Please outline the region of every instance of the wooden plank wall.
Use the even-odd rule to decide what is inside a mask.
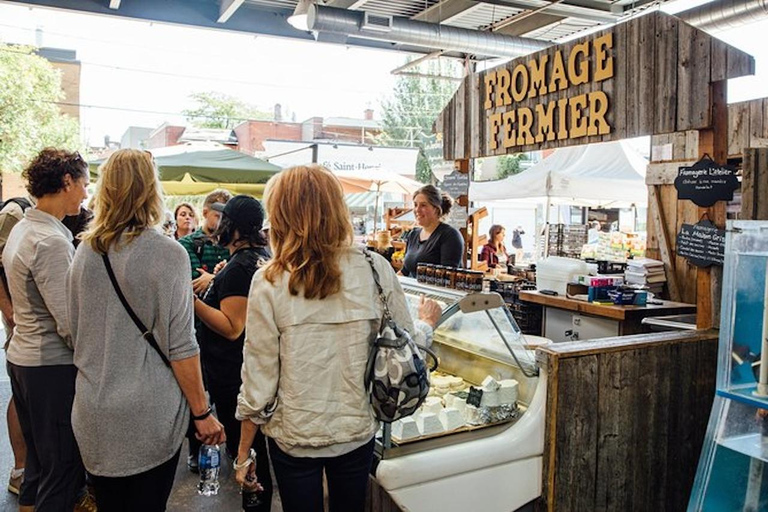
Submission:
[[[768,201],[766,197],[768,193],[768,148],[757,149],[752,148],[744,151],[744,159],[741,189],[742,199],[742,207],[740,219],[745,220],[768,220]]]
[[[768,98],[761,98],[748,101],[728,104],[728,152],[729,158],[742,157],[745,148],[763,148],[768,147]]]
[[[680,294],[678,300],[692,304],[696,304],[696,279],[697,267],[693,266],[684,258],[676,256],[676,236],[683,223],[695,224],[698,220],[698,207],[691,201],[678,199],[673,183],[678,167],[692,164],[698,159],[699,145],[698,130],[678,133],[653,136],[651,140],[651,159],[646,178],[650,186],[655,186],[667,228],[667,233],[672,259],[669,271],[674,272]],[[646,255],[651,258],[662,260],[658,233],[654,223],[649,221],[647,229],[647,246]]]
[[[610,339],[593,341],[599,348],[571,354],[544,351],[549,371],[548,393],[556,398],[548,401],[544,459],[545,470],[543,495],[538,505],[539,510],[565,512],[638,510],[660,512],[685,510],[694,478],[715,390],[717,334],[714,330],[689,333],[661,333],[621,338],[621,348]],[[656,343],[642,343],[653,338],[665,338]]]
[[[711,125],[712,97],[709,85],[714,81],[754,74],[754,58],[671,16],[655,11],[598,33],[513,60],[497,68],[469,75],[438,118],[434,129],[443,133],[445,160],[456,160],[616,140],[644,135],[660,134],[707,128]],[[571,48],[580,43],[592,40],[613,31],[613,77],[603,81],[574,86],[504,106],[484,110],[485,75],[503,67],[511,71],[518,65],[548,54],[551,68],[555,52],[560,50],[566,59]],[[600,89],[608,95],[610,106],[606,117],[613,130],[607,135],[558,140],[504,149],[500,143],[495,151],[490,148],[488,117],[492,114],[522,107],[534,109],[536,104],[572,97]],[[596,56],[594,51],[588,56],[593,70]]]

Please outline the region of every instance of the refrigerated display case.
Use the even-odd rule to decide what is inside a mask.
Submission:
[[[416,305],[421,293],[440,302],[443,314],[434,335],[432,348],[439,358],[438,374],[433,375],[432,399],[408,422],[419,427],[405,438],[400,437],[407,429],[400,425],[385,426],[377,440],[377,463],[373,471],[376,481],[404,511],[514,511],[541,495],[546,393],[546,373],[538,368],[534,354],[500,296],[494,293],[467,293],[421,284],[410,278],[400,278],[409,303]],[[433,414],[442,414],[441,419],[447,419],[446,409],[460,409],[464,420],[462,425],[444,423],[424,432]],[[465,383],[463,389],[447,388],[448,381]]]
[[[716,391],[706,436],[688,509],[692,512],[715,510],[724,512],[733,511],[754,512],[768,510],[768,377],[768,242],[768,221],[737,221],[727,223],[726,252],[723,274],[723,286]]]

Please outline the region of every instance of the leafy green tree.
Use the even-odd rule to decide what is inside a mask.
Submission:
[[[234,97],[221,93],[209,91],[190,94],[190,98],[196,103],[195,108],[183,110],[183,113],[193,125],[201,128],[232,129],[245,120],[272,120],[271,112],[264,111],[253,105],[248,104]]]
[[[381,101],[382,123],[382,133],[378,141],[384,145],[404,147],[418,147],[420,150],[417,162],[416,179],[428,184],[433,178],[430,162],[425,151],[426,142],[434,141],[432,127],[438,115],[456,91],[460,82],[436,76],[461,77],[461,65],[452,61],[437,60],[429,62],[426,66],[426,73],[435,77],[400,75],[391,96]]]
[[[497,179],[502,179],[519,173],[523,170],[520,163],[529,159],[526,155],[522,153],[512,155],[503,155],[498,158],[497,167]]]
[[[0,44],[0,170],[7,172],[20,172],[29,161],[42,149],[49,146],[71,150],[82,150],[78,121],[61,113],[57,103],[65,97],[61,87],[61,74],[47,60],[34,54],[32,48],[23,46]]]

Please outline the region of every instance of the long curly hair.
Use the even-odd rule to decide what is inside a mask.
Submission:
[[[351,247],[353,240],[353,229],[340,182],[327,168],[317,165],[288,168],[269,180],[265,191],[264,200],[270,224],[270,240],[274,257],[266,266],[265,277],[273,285],[280,274],[289,272],[289,290],[292,295],[298,295],[301,291],[307,299],[324,298],[340,291],[342,273],[339,261],[340,254]]]
[[[124,234],[123,244],[128,244],[147,228],[158,226],[164,219],[165,212],[157,170],[151,154],[145,151],[130,149],[121,149],[111,155],[107,161],[100,166],[94,201],[94,218],[89,228],[82,236],[82,240],[90,245],[94,251],[103,254]]]

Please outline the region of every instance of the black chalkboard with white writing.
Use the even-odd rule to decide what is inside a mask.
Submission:
[[[469,186],[470,182],[468,174],[455,171],[445,176],[440,189],[456,200],[461,196],[469,194]]]
[[[691,167],[678,167],[678,175],[675,180],[674,184],[678,192],[678,198],[691,200],[700,207],[709,207],[720,201],[731,201],[735,190],[739,187],[736,168],[730,166],[718,164],[709,157],[705,156]]]
[[[688,224],[683,224],[677,236],[677,255],[685,258],[696,266],[705,267],[713,265],[723,265],[725,249],[725,230],[718,229],[713,223],[706,219],[694,225]]]

